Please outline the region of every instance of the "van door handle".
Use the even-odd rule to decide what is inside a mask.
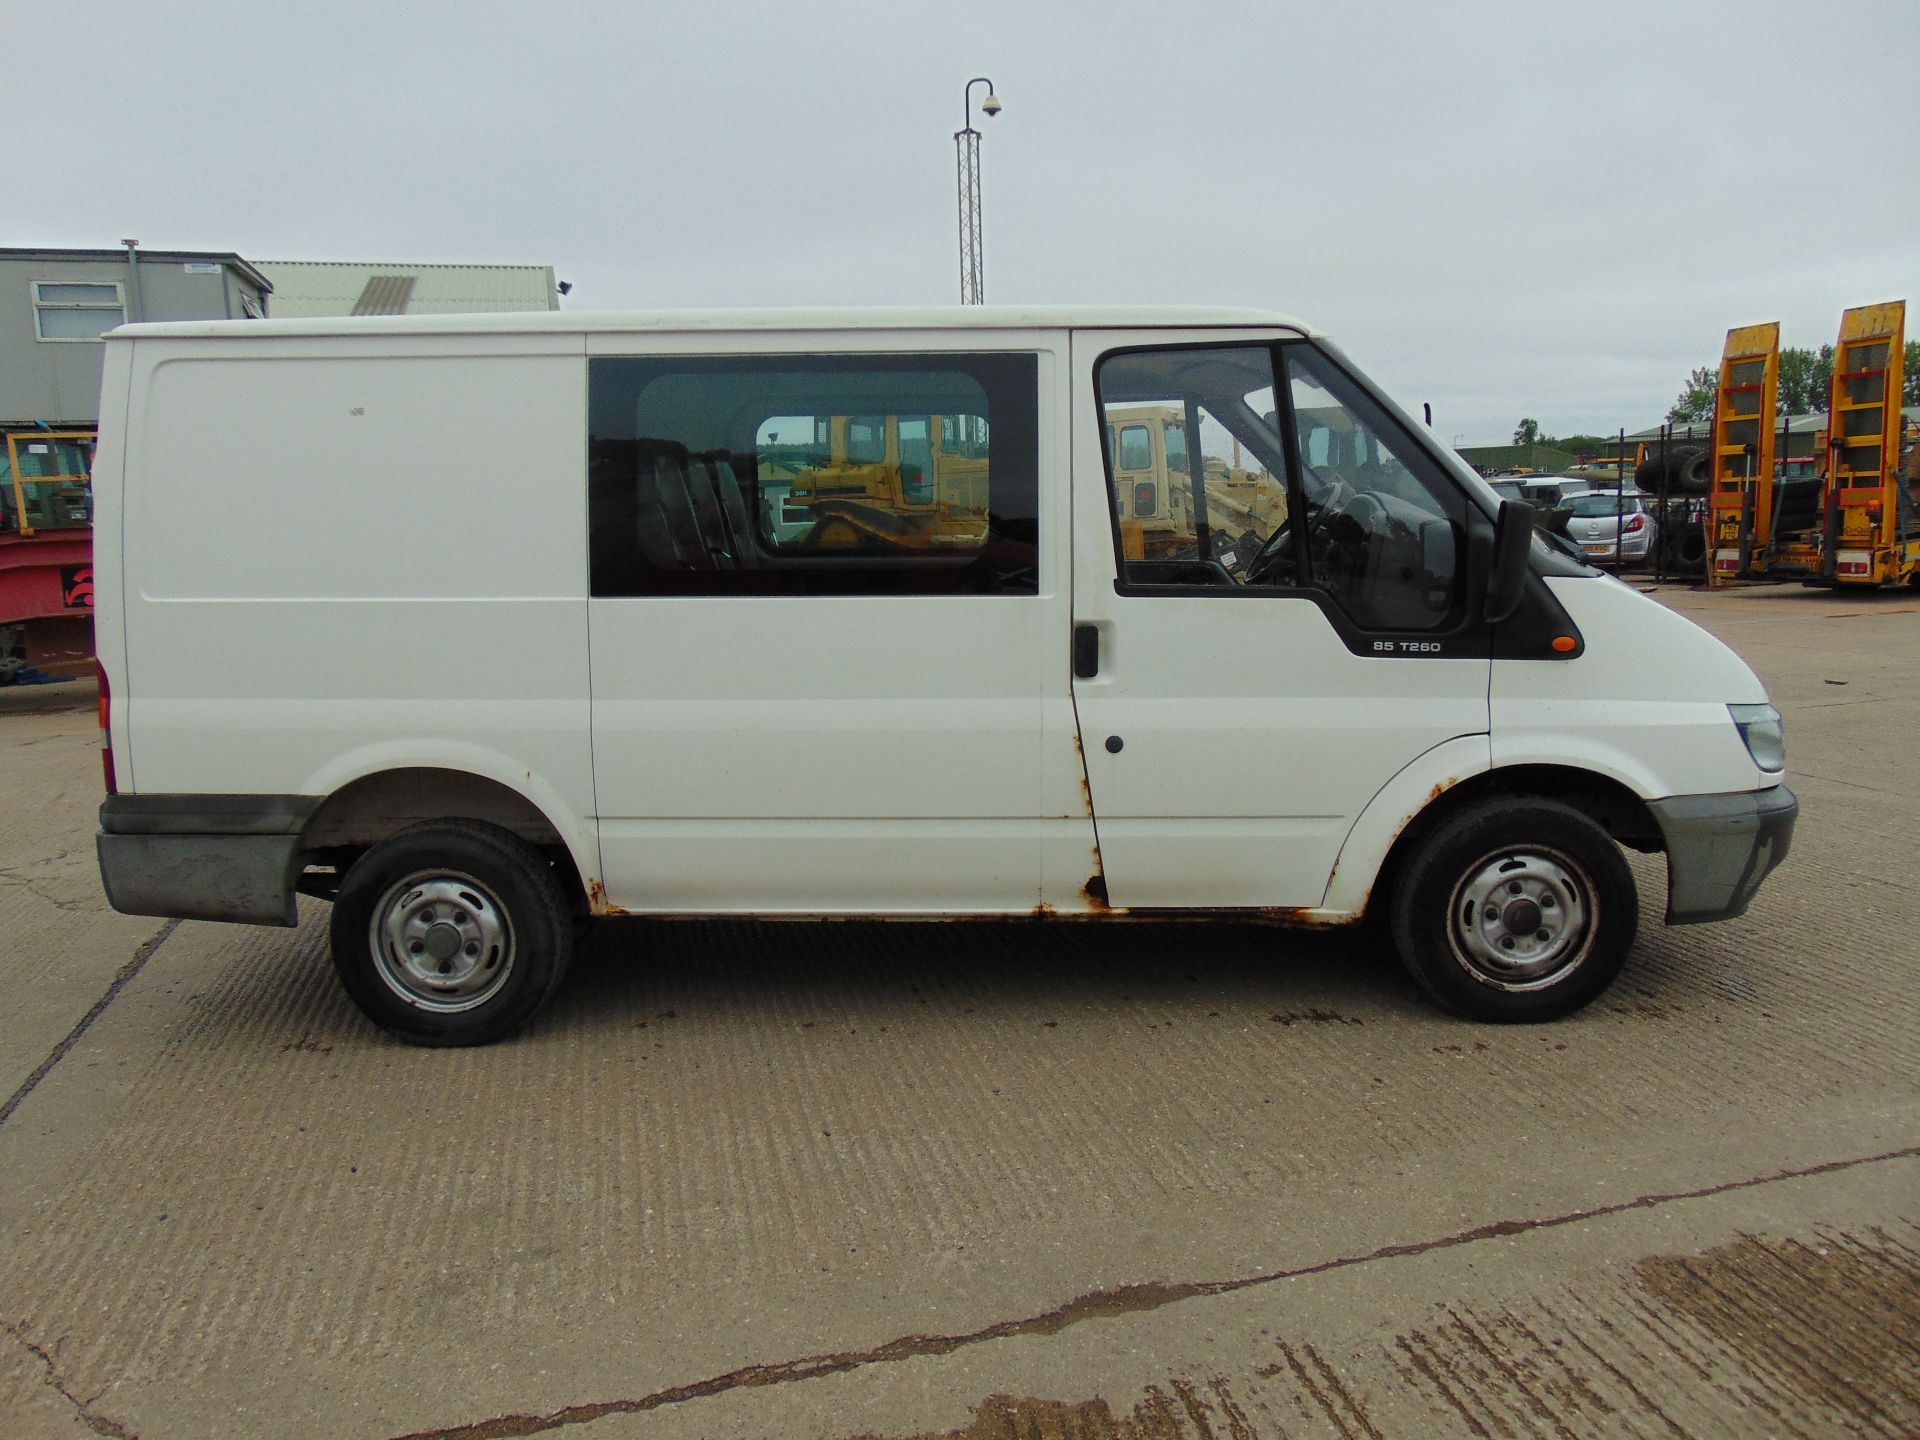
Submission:
[[[1073,674],[1079,679],[1091,679],[1098,675],[1099,667],[1099,632],[1097,626],[1090,624],[1080,624],[1075,626],[1072,651]]]

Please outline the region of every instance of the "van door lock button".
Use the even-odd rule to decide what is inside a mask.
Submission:
[[[1124,743],[1123,739],[1116,735],[1110,735],[1105,742],[1105,747],[1108,752],[1117,754],[1123,749]]]

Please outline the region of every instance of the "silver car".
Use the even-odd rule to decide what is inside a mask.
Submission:
[[[1566,534],[1583,548],[1589,558],[1602,564],[1617,560],[1621,564],[1646,561],[1658,539],[1658,525],[1644,496],[1636,491],[1599,491],[1570,497],[1566,502],[1572,510]]]

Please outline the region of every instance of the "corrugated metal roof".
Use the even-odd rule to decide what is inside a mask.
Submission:
[[[416,277],[405,275],[377,275],[369,279],[351,312],[354,315],[395,315],[407,313],[408,303],[416,282]]]
[[[275,318],[297,319],[372,314],[471,314],[557,310],[559,299],[552,266],[308,262],[304,261],[262,261],[255,264],[274,285],[269,315]],[[391,305],[388,293],[398,281],[411,281],[410,292],[399,299],[399,308],[360,309],[361,304]]]

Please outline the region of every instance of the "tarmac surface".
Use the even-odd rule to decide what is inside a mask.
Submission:
[[[1920,596],[1757,589],[1711,595],[1668,585],[1656,594],[1746,654],[1788,718],[1791,781],[1804,806],[1792,856],[1739,922],[1666,930],[1662,861],[1636,862],[1647,915],[1623,980],[1585,1013],[1548,1027],[1481,1027],[1436,1012],[1370,937],[1224,925],[618,923],[604,927],[546,1015],[515,1041],[479,1051],[417,1051],[361,1021],[331,975],[320,903],[291,932],[118,917],[101,898],[91,845],[101,784],[90,689],[0,693],[0,1437],[693,1437],[1480,1437],[1913,1435],[1920,1432],[1920,915],[1912,891],[1920,821]]]

